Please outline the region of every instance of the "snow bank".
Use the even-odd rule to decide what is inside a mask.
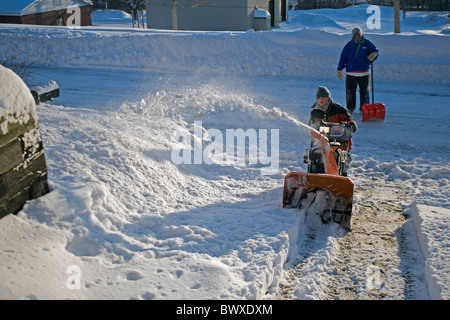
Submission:
[[[431,299],[450,300],[450,289],[448,285],[450,282],[450,257],[448,253],[450,246],[450,209],[439,207],[430,206],[418,204],[414,204],[408,209],[413,216],[414,223],[418,232],[420,246],[426,260],[425,265],[425,274]]]
[[[170,158],[171,151],[177,142],[171,138],[171,129],[192,129],[184,118],[210,113],[209,121],[224,120],[227,110],[216,114],[210,109],[219,106],[211,101],[222,101],[225,107],[234,108],[236,114],[247,114],[246,121],[252,118],[243,97],[241,106],[222,93],[207,89],[186,93],[160,92],[137,104],[124,103],[119,111],[76,109],[46,105],[39,107],[49,117],[43,117],[46,152],[53,189],[51,193],[28,204],[18,216],[6,216],[0,226],[11,231],[0,234],[0,250],[8,253],[1,266],[16,273],[0,273],[0,298],[22,299],[261,299],[269,288],[276,288],[290,251],[292,237],[296,237],[297,217],[279,207],[279,192],[267,193],[268,189],[279,188],[278,181],[261,177],[258,168],[248,169],[233,165],[215,166],[174,165]],[[34,286],[16,285],[16,274],[30,274]],[[11,233],[15,230],[25,231],[28,236],[15,246]],[[30,271],[26,265],[15,269],[16,263],[26,258],[29,266],[38,266],[39,272]],[[51,257],[59,260],[50,267],[57,275],[53,277],[44,271]],[[71,276],[76,276],[78,269],[81,281],[79,291],[75,283],[67,283]],[[42,224],[47,226],[28,234],[29,229]],[[40,281],[46,281],[46,290],[38,290]],[[47,229],[61,230],[49,238]]]
[[[313,76],[331,77],[335,75],[339,55],[342,48],[350,39],[350,34],[339,35],[316,29],[302,29],[289,32],[272,31],[262,32],[206,32],[200,33],[147,30],[109,29],[84,28],[75,30],[62,27],[0,25],[0,50],[14,54],[20,51],[20,60],[33,62],[38,65],[83,67],[140,69],[169,72],[190,72],[215,74],[256,75],[281,75],[309,77]],[[378,80],[449,82],[448,75],[450,71],[450,38],[446,36],[428,35],[394,35],[367,35],[369,39],[375,43],[380,50],[380,55],[376,67],[376,76]],[[36,36],[39,40],[39,46],[36,46]]]
[[[392,7],[364,5],[350,6],[339,10],[333,9],[324,9],[302,10],[289,12],[289,20],[278,27],[284,30],[296,30],[300,28],[312,28],[324,30],[328,32],[343,34],[350,33],[355,26],[360,26],[364,34],[392,34],[394,25],[394,11]],[[446,12],[407,11],[409,12],[401,12],[400,24],[401,28],[401,33],[407,35],[430,34],[444,34],[449,27],[448,22],[448,18]],[[379,24],[375,25],[375,17],[379,19]]]
[[[132,28],[132,19],[131,14],[125,12],[120,10],[113,10],[96,10],[91,13],[92,25],[94,26],[109,27],[113,27]]]

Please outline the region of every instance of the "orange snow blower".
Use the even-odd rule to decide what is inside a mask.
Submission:
[[[373,62],[371,62],[371,87],[372,99],[372,103],[368,103],[364,104],[361,108],[362,114],[362,122],[372,119],[379,119],[384,120],[385,116],[385,105],[382,103],[375,103],[374,100],[374,92],[373,71]]]
[[[306,151],[303,162],[308,163],[308,173],[296,172],[292,172],[286,175],[284,180],[283,203],[283,208],[297,208],[304,209],[306,214],[315,214],[319,215],[323,223],[333,222],[338,223],[343,228],[349,231],[352,208],[354,183],[345,176],[349,161],[348,145],[352,132],[344,123],[338,124],[323,122],[318,131],[311,128],[311,133],[312,139],[311,148]]]

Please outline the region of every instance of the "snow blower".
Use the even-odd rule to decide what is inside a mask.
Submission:
[[[361,108],[362,114],[362,122],[372,119],[379,119],[384,120],[385,116],[385,105],[382,103],[375,103],[374,100],[374,92],[373,71],[373,62],[371,62],[371,87],[372,99],[372,103],[368,103],[364,104]]]
[[[319,215],[323,223],[335,222],[345,229],[350,231],[350,224],[352,208],[354,183],[346,175],[350,159],[348,151],[348,146],[352,131],[345,123],[338,124],[322,122],[318,131],[311,128],[311,135],[312,139],[311,146],[304,155],[304,162],[308,164],[308,173],[292,172],[286,175],[284,180],[283,203],[283,208],[297,208],[304,209],[306,214],[315,214]]]

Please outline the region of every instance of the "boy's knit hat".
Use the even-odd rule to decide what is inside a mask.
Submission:
[[[330,92],[327,88],[323,86],[319,86],[317,89],[316,94],[316,99],[321,98],[319,97],[324,97],[331,98],[331,96]]]

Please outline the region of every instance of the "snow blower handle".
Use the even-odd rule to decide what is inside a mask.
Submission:
[[[325,134],[327,138],[331,141],[342,142],[347,142],[349,141],[351,137],[353,132],[352,128],[348,124],[348,123],[344,121],[340,123],[329,122],[325,122],[322,120],[319,127],[319,132]]]

